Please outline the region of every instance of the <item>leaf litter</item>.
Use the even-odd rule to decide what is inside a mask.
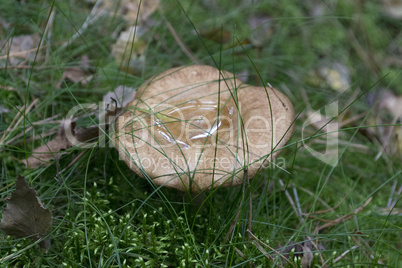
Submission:
[[[89,65],[89,58],[86,54],[81,59],[79,65],[81,67],[67,67],[63,73],[63,74],[56,86],[57,90],[61,88],[64,81],[70,80],[74,83],[79,83],[83,86],[92,81],[93,77],[93,75],[88,73]]]
[[[38,245],[47,253],[50,247],[50,234],[52,230],[52,214],[50,210],[44,207],[37,195],[36,191],[32,188],[30,188],[24,177],[19,174],[16,181],[16,188],[11,197],[6,199],[6,206],[3,210],[0,224],[0,228],[5,234],[21,238],[29,237],[36,241],[41,240]]]
[[[15,36],[4,42],[0,42],[0,47],[6,46],[4,47],[7,49],[3,50],[7,53],[0,55],[0,67],[5,67],[7,62],[12,66],[16,66],[20,64],[25,61],[31,61],[34,59],[37,48],[36,48],[38,43],[32,35],[21,35],[19,36]]]
[[[127,28],[121,32],[118,38],[111,48],[111,54],[114,58],[120,69],[133,74],[140,74],[145,63],[145,52],[148,46],[149,41],[145,38],[148,34],[150,25],[154,24],[150,17],[154,12],[160,8],[160,4],[159,0],[149,0],[145,1],[137,0],[123,0],[117,9],[114,1],[109,0],[105,0],[102,6],[102,9],[112,16],[118,15],[122,17],[127,24]]]
[[[46,166],[59,159],[62,155],[67,153],[69,149],[76,145],[91,142],[100,137],[104,130],[108,128],[109,124],[113,123],[116,116],[123,108],[126,104],[134,99],[136,92],[136,88],[127,87],[120,85],[113,91],[111,91],[104,95],[103,100],[106,105],[106,110],[101,112],[98,110],[100,114],[100,121],[105,124],[91,125],[87,127],[79,128],[77,126],[78,118],[67,119],[62,121],[57,132],[56,136],[45,144],[34,149],[32,155],[27,159],[22,160],[27,168],[37,168],[43,165]]]

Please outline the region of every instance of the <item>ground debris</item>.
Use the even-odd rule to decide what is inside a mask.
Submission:
[[[36,241],[43,239],[38,245],[47,252],[50,247],[50,235],[52,228],[52,214],[49,209],[45,208],[38,197],[36,191],[32,188],[30,188],[24,177],[18,175],[16,182],[16,188],[11,197],[7,199],[6,204],[7,204],[2,213],[2,218],[0,224],[0,229],[7,235],[11,235],[19,238],[28,237]]]

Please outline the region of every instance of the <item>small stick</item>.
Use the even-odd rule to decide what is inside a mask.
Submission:
[[[397,180],[395,179],[393,184],[391,188],[391,192],[387,203],[387,208],[391,208],[392,200],[393,202],[393,196],[396,189],[397,184]]]
[[[18,90],[15,88],[10,86],[6,86],[0,85],[0,89],[9,91],[13,91],[17,92]]]
[[[243,203],[245,195],[246,180],[246,176],[248,177],[246,173],[247,173],[247,168],[245,168],[244,176],[243,181],[243,193],[242,200],[241,200],[239,208],[237,213],[228,232],[225,237],[224,242],[225,243],[227,242],[231,233],[232,233],[235,226],[238,221],[239,215],[240,217],[242,203]]]
[[[265,250],[255,239],[253,242],[254,244],[257,248],[265,257],[271,261],[273,261],[273,259]]]
[[[70,164],[69,162],[69,165],[59,172],[62,173],[67,169],[76,163],[78,159],[82,157],[82,155],[88,151],[88,149],[86,149],[83,151],[76,157],[74,159]]]
[[[277,254],[281,257],[287,262],[291,264],[294,268],[295,266],[295,265],[289,261],[286,257],[276,250],[268,245],[261,241],[248,229],[247,228],[247,232],[257,241],[271,250]]]
[[[199,61],[185,45],[181,40],[174,28],[166,18],[165,17],[165,22],[170,32],[181,49],[194,63]]]
[[[354,246],[350,249],[349,249],[344,252],[333,261],[333,263],[335,263],[339,261],[341,259],[348,253],[353,250],[359,247],[359,246],[356,245]]]
[[[46,49],[46,61],[48,60],[50,55],[50,51],[49,49],[51,44],[52,38],[52,33],[54,21],[55,15],[55,9],[53,5],[53,8],[51,12],[44,32],[43,35],[44,37],[47,33],[47,40],[48,45]]]
[[[338,204],[333,207],[330,207],[329,209],[318,211],[313,212],[309,213],[304,213],[307,214],[321,214],[329,212],[335,209],[341,205],[344,201],[348,195],[347,193],[347,195],[343,197],[343,198]]]
[[[298,187],[298,188],[311,196],[315,197],[313,196],[315,196],[314,193],[307,189],[303,187],[299,186]],[[318,202],[319,201],[325,206],[329,209],[331,209],[330,205],[327,204],[324,200],[319,197],[317,197]]]
[[[328,227],[336,225],[343,221],[346,221],[353,217],[354,215],[359,213],[362,210],[372,201],[373,197],[372,195],[362,206],[357,208],[353,213],[345,216],[343,216],[325,224],[320,226],[317,226],[314,231],[315,234],[318,234],[319,231]]]
[[[307,237],[318,253],[322,264],[322,267],[326,267],[324,266],[325,262],[324,259],[322,255],[321,251],[318,246],[318,237],[315,242],[312,237],[308,236]]]
[[[92,24],[95,23],[100,16],[106,13],[104,10],[101,11],[97,14],[96,14],[100,5],[101,5],[103,1],[96,1],[96,2],[89,15],[79,30],[65,43],[60,47],[63,49],[64,49],[73,42],[76,38],[80,37],[85,30]]]
[[[249,191],[249,214],[248,229],[251,230],[252,220],[252,197],[250,189],[250,183],[248,174],[248,170],[246,167],[244,170],[244,177],[246,178]],[[247,240],[250,241],[250,235],[248,232],[248,235]]]
[[[5,59],[11,58],[14,57],[19,57],[23,58],[27,56],[26,55],[32,52],[36,52],[37,50],[47,48],[47,46],[43,46],[39,48],[34,48],[23,51],[16,52],[8,54],[9,55],[4,55],[0,56],[0,60]]]
[[[294,202],[291,196],[287,190],[285,188],[285,194],[292,207],[299,219],[300,221],[300,218],[298,214],[298,211]],[[282,187],[284,187],[285,186],[282,180],[280,179],[279,178],[279,182]]]
[[[239,215],[240,217],[240,211],[241,213],[240,207],[229,229],[225,237],[224,242],[225,243],[227,242],[231,233],[232,233],[235,226],[238,221]]]
[[[14,131],[23,119],[24,117],[24,115],[29,112],[36,103],[37,103],[38,99],[35,99],[27,108],[25,111],[25,114],[24,113],[23,114],[25,106],[24,108],[23,106],[14,118],[9,126],[0,140],[0,144],[2,144],[2,142],[5,138],[6,135],[10,132]],[[12,127],[19,113],[21,115],[15,124],[14,127]]]
[[[293,186],[292,189],[293,187],[293,192],[295,199],[296,204],[298,213],[298,216],[302,224],[304,221],[303,214],[301,208],[301,207],[298,196],[296,187]]]
[[[394,199],[389,208],[390,209],[391,209],[395,206],[397,201],[398,201],[398,196],[401,195],[402,190],[402,186],[400,187],[399,188],[396,194],[395,201]]]

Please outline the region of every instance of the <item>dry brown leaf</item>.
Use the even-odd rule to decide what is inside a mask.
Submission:
[[[388,110],[393,116],[393,117],[398,119],[402,119],[402,96],[398,96],[396,95],[392,92],[388,90],[383,90],[381,97],[379,101],[380,109],[384,108]]]
[[[109,91],[108,93],[103,96],[103,102],[108,103],[110,103],[111,99],[112,99],[116,100],[117,104],[117,108],[121,108],[125,107],[127,103],[131,102],[134,98],[136,93],[136,89],[131,87],[120,85],[113,90],[115,91]]]
[[[11,197],[7,199],[7,204],[2,213],[2,218],[0,224],[0,229],[7,235],[11,235],[19,238],[28,237],[36,241],[42,239],[44,239],[38,245],[47,252],[50,247],[50,235],[52,228],[52,214],[49,209],[45,208],[38,197],[34,189],[30,188],[28,184],[22,176],[18,175],[16,183],[16,188]]]
[[[122,70],[135,74],[141,71],[143,66],[145,62],[145,51],[147,47],[147,42],[142,38],[148,30],[144,27],[140,26],[133,26],[126,31],[122,32],[119,37],[115,44],[112,45],[112,49],[111,54],[116,60],[116,62]]]
[[[66,68],[62,76],[62,77],[56,86],[57,89],[60,89],[64,80],[68,79],[74,83],[76,83],[80,82],[82,86],[83,85],[84,85],[91,81],[93,77],[92,75],[87,75],[87,73],[83,70],[79,68],[75,67],[69,67],[67,68]]]
[[[384,11],[390,16],[397,19],[402,19],[402,0],[382,0]]]
[[[251,43],[258,47],[262,47],[269,39],[273,33],[274,31],[272,22],[272,18],[269,16],[264,15],[263,17],[262,15],[256,16],[254,15],[248,19],[248,23],[251,31],[250,39]]]
[[[51,161],[57,159],[76,143],[84,143],[92,140],[98,137],[100,132],[99,126],[95,125],[84,128],[76,128],[76,122],[67,121],[63,121],[60,126],[58,132],[56,136],[53,140],[48,141],[47,144],[35,148],[31,156],[26,160],[22,160],[25,165],[29,168],[36,168],[42,165],[49,165]]]
[[[376,212],[380,215],[384,216],[393,215],[402,216],[402,208],[393,207],[389,208],[385,207],[377,207],[377,211]]]
[[[220,29],[212,29],[208,30],[202,30],[200,31],[200,35],[204,38],[211,40],[218,43],[225,44],[226,44],[232,41],[232,36],[231,32],[226,30]]]
[[[123,16],[126,21],[131,25],[145,24],[143,23],[159,8],[160,4],[159,0],[120,0],[119,7],[116,11],[116,1],[112,0],[105,0],[103,4],[103,8],[113,15],[119,15]]]
[[[26,160],[25,158],[23,161],[28,168],[36,168],[42,164],[49,165],[50,161],[60,157],[64,152],[66,150],[71,147],[69,140],[67,139],[63,121],[61,125],[55,138],[49,141],[45,144],[39,147],[35,148],[32,155]]]
[[[283,256],[289,259],[291,253],[293,250],[293,258],[297,258],[300,257],[302,267],[305,268],[311,267],[311,264],[313,260],[313,252],[312,254],[313,247],[312,243],[310,241],[298,243],[291,241],[287,247],[283,248],[283,246],[279,247],[284,249],[280,251],[283,255]],[[287,263],[283,261],[284,265]]]
[[[341,93],[349,89],[351,81],[350,77],[350,73],[347,67],[341,63],[337,62],[332,62],[334,63],[325,63],[319,68],[318,72],[318,76],[326,81],[327,86],[328,85],[334,90]]]
[[[88,70],[90,66],[90,61],[88,55],[83,55],[85,56],[82,56],[79,63],[79,67],[67,67],[63,73],[62,77],[59,81],[56,86],[56,88],[60,89],[64,80],[69,80],[73,82],[74,83],[81,83],[81,85],[84,85],[88,83],[92,80],[93,76],[88,73]]]
[[[400,124],[402,120],[402,96],[397,96],[389,90],[382,90],[377,98],[379,98],[378,105],[379,111],[375,114],[378,115],[370,120],[376,125],[391,124],[391,126],[380,126],[373,130],[381,144],[380,152],[377,155],[375,159],[378,159],[382,154],[384,152],[391,156],[400,157],[398,158],[402,159],[402,127]],[[392,120],[386,118],[386,117],[382,111],[383,110],[387,111],[392,116]]]
[[[0,105],[0,114],[5,113],[7,113],[11,111],[7,108],[6,108],[2,105]]]
[[[18,36],[15,36],[4,44],[4,42],[0,42],[0,47],[3,47],[5,45],[6,49],[4,49],[5,55],[0,55],[0,66],[4,68],[7,59],[11,66],[16,66],[22,62],[26,60],[33,60],[35,56],[36,49],[31,49],[37,46],[37,42],[35,41],[32,35],[22,35]]]
[[[372,196],[360,207],[359,207],[352,212],[352,213],[338,218],[334,220],[329,221],[326,223],[325,224],[316,226],[314,233],[318,235],[319,231],[329,227],[335,226],[342,222],[344,222],[350,220],[353,216],[357,214],[362,210],[370,203],[373,198],[373,196]]]

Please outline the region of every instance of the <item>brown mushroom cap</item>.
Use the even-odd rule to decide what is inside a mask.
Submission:
[[[289,140],[293,131],[294,112],[292,104],[286,96],[272,87],[255,87],[243,83],[232,74],[209,66],[195,65],[193,66],[170,69],[152,78],[141,86],[136,95],[134,100],[126,105],[126,112],[117,119],[115,141],[121,157],[132,170],[142,177],[146,174],[157,185],[163,185],[185,191],[197,192],[221,186],[239,185],[243,182],[244,169],[248,168],[248,175],[251,179],[261,168],[265,166],[279,153],[279,149]]]

